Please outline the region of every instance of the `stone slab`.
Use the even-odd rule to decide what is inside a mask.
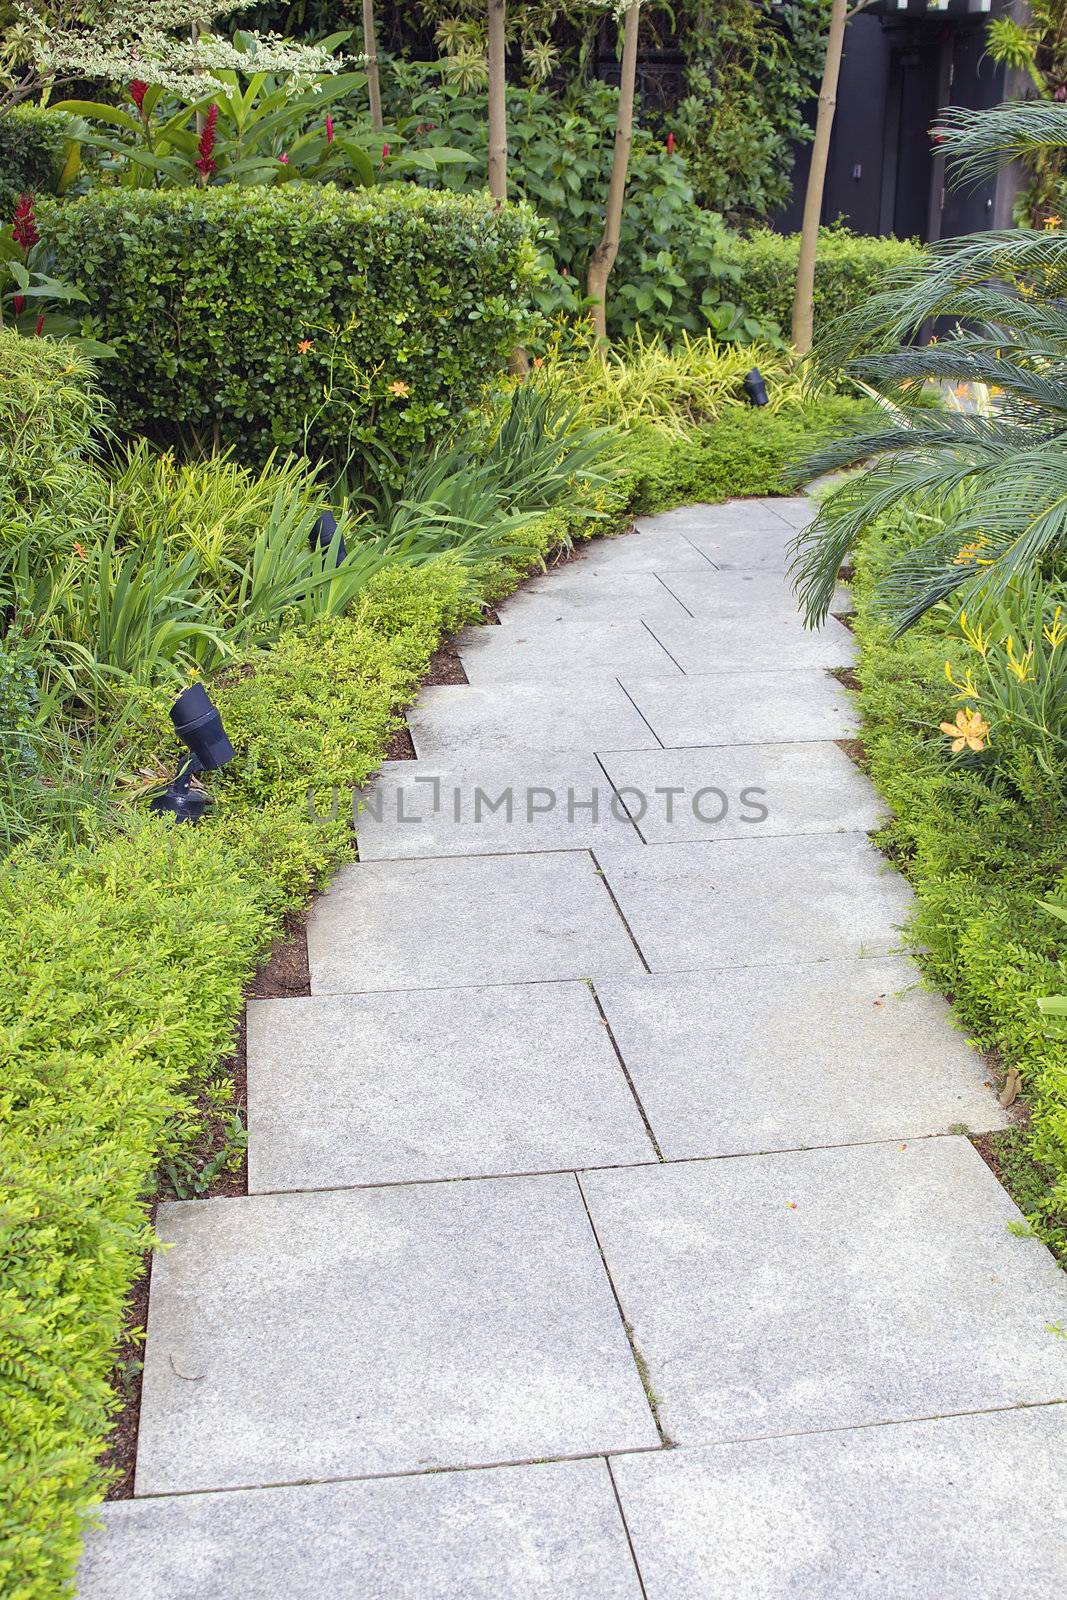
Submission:
[[[679,1451],[615,1459],[613,1470],[648,1600],[941,1600],[1055,1600],[1067,1590],[1067,1509],[1062,1487],[1067,1443],[1067,1407],[1043,1407]]]
[[[147,1495],[491,1464],[658,1445],[658,1436],[574,1178],[549,1176],[174,1203],[160,1208],[156,1223],[164,1248],[154,1256],[144,1371],[135,1493]]]
[[[560,622],[468,630],[460,640],[459,651],[470,685],[488,685],[511,682],[530,683],[555,682],[588,684],[624,673],[645,677],[679,678],[680,670],[669,653],[640,620],[607,621],[576,617]]]
[[[340,871],[328,892],[315,902],[307,925],[311,990],[315,995],[584,978],[641,970],[640,962],[589,854],[585,851],[358,863]]]
[[[669,1159],[721,1156],[943,1134],[962,1127],[979,1133],[1008,1125],[982,1060],[954,1027],[944,999],[919,987],[919,971],[903,957],[853,960],[602,981],[596,989],[614,1037],[663,1154]]]
[[[254,1000],[248,1004],[249,1192],[326,1188],[558,1170],[656,1159],[645,1128],[588,986],[551,983],[382,995]]]
[[[622,796],[616,806],[626,805],[648,843],[757,838],[767,835],[868,831],[876,827],[884,811],[875,789],[841,748],[832,742],[726,746],[672,750],[606,753],[603,758],[604,769]]]
[[[704,571],[710,565],[709,560],[682,532],[649,530],[640,524],[637,531],[598,541],[575,566],[586,573],[609,573],[614,575],[641,572],[666,574],[681,571]]]
[[[765,497],[761,503],[788,522],[796,529],[803,529],[813,520],[818,510],[818,503],[813,499],[805,496],[795,497]]]
[[[525,584],[521,590],[497,608],[502,627],[541,625],[572,619],[605,618],[612,621],[635,618],[645,620],[683,618],[690,613],[655,573],[647,572],[613,574],[609,571],[588,570],[584,562],[576,562],[551,570],[544,578]],[[705,563],[709,573],[714,571]]]
[[[792,546],[798,532],[782,519],[774,517],[773,521],[742,528],[720,525],[693,532],[689,537],[694,546],[719,570],[764,570],[785,573],[790,567],[793,559]]]
[[[89,1535],[79,1574],[79,1600],[501,1600],[641,1600],[641,1593],[606,1463],[590,1460],[391,1479],[309,1485],[116,1502],[102,1508],[103,1528]]]
[[[803,670],[691,675],[674,682],[622,678],[622,685],[661,745],[675,747],[823,741],[851,737],[858,725],[858,717],[847,690],[825,671]],[[630,746],[600,742],[598,748],[652,748],[647,739]]]
[[[851,631],[831,616],[818,631],[805,628],[799,615],[769,611],[763,615],[753,612],[650,623],[649,630],[685,674],[704,675],[725,672],[837,668],[851,666],[859,655]],[[619,677],[631,676],[627,657],[620,658]]]
[[[704,572],[689,571],[672,574],[660,581],[694,617],[747,616],[754,630],[759,629],[767,616],[791,618],[802,626],[802,616],[797,597],[786,572],[763,569],[717,569],[709,566]],[[832,615],[848,614],[854,607],[848,587],[837,585],[830,609]],[[649,617],[651,623],[661,619]]]
[[[900,944],[898,930],[911,906],[911,894],[904,880],[860,834],[814,835],[654,845],[640,851],[605,851],[597,857],[623,915],[652,972],[791,963],[887,954]]]
[[[593,756],[576,753],[526,754],[515,750],[509,756],[480,752],[466,760],[460,755],[448,761],[384,762],[377,776],[362,794],[356,824],[361,860],[503,852],[507,853],[595,848],[610,843],[640,845],[641,840],[600,764]]]
[[[479,751],[499,753],[513,750],[544,752],[577,751],[587,754],[593,749],[657,747],[658,740],[618,684],[604,680],[596,683],[512,684],[493,686],[450,685],[426,688],[406,716],[417,755],[427,760]]]
[[[635,525],[643,535],[663,538],[674,535],[692,539],[714,533],[733,533],[739,536],[758,531],[776,532],[788,539],[791,533],[791,522],[775,509],[777,502],[768,499],[748,498],[714,503],[697,503],[638,518]]]
[[[1067,1314],[1067,1281],[1043,1243],[1008,1231],[1022,1216],[971,1144],[961,1136],[586,1173],[581,1182],[612,1280],[658,1401],[664,1430],[678,1444],[699,1444],[1046,1402],[1067,1397],[1067,1342],[1052,1330]]]

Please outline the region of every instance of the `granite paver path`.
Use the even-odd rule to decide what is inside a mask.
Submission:
[[[833,670],[853,664],[853,638],[839,620],[806,635],[785,584],[787,549],[809,506],[788,500],[691,507],[643,523],[534,584],[460,646],[470,683],[426,690],[409,718],[418,760],[388,763],[361,798],[361,861],[342,873],[310,917],[311,998],[251,1002],[248,1037],[250,1194],[163,1206],[151,1294],[134,1499],[105,1507],[80,1569],[81,1600],[422,1600],[1050,1600],[1067,1592],[1067,1284],[966,1136],[1005,1124],[984,1066],[898,946],[909,891],[869,841],[879,799],[846,753],[855,713]]]

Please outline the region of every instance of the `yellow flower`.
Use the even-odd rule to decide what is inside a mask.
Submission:
[[[953,754],[958,754],[966,748],[978,752],[985,748],[985,738],[989,731],[988,725],[978,712],[970,707],[958,712],[954,723],[942,722],[940,726],[942,732],[952,739],[951,749]]]
[[[1043,226],[1045,231],[1054,231],[1060,228],[1062,224],[1062,219],[1056,215],[1050,215],[1045,218]]]
[[[1067,639],[1067,628],[1062,627],[1060,620],[1063,607],[1057,605],[1052,623],[1045,625],[1042,631],[1045,639],[1053,651]]]
[[[410,393],[409,386],[401,380],[396,380],[389,385],[389,391],[394,395],[400,397],[406,396]]]
[[[984,658],[988,648],[988,641],[981,623],[973,625],[969,623],[965,611],[961,611],[960,618],[961,633],[968,646]]]
[[[1016,677],[1020,683],[1025,683],[1030,675],[1030,670],[1035,649],[1032,641],[1025,654],[1021,659],[1016,656],[1014,639],[1010,635],[1006,641],[1006,647],[1009,669]]]
[[[962,546],[953,559],[953,564],[960,565],[975,563],[978,559],[979,554],[985,545],[985,539],[978,539]]]

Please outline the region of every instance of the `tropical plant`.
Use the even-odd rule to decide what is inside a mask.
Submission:
[[[612,337],[628,337],[639,324],[647,334],[703,333],[709,326],[719,338],[753,339],[767,334],[767,322],[746,315],[739,303],[739,272],[727,256],[728,233],[720,217],[697,207],[683,157],[638,123],[632,130],[625,204],[621,215],[618,253],[613,269],[607,328]],[[544,275],[536,298],[542,312],[579,312],[586,306],[583,291],[591,258],[604,231],[604,200],[609,188],[620,91],[602,82],[591,82],[558,97],[535,87],[508,93],[508,185],[512,197],[526,199],[545,223],[540,240]],[[418,174],[420,182],[452,188],[483,189],[487,178],[487,145],[484,91],[471,92],[450,81],[439,63],[394,63],[389,75],[390,103],[409,106],[417,121],[414,139],[417,148],[431,151],[439,144],[467,151],[473,159],[470,167],[447,166],[436,174]]]
[[[1040,98],[1062,104],[1067,97],[1067,11],[1060,0],[1029,0],[1028,6],[991,18],[987,30],[987,52],[993,60],[1027,76]],[[1020,219],[1040,227],[1046,216],[1067,210],[1067,158],[1061,145],[1054,143],[1028,147],[1020,153],[1030,179],[1019,200]]]
[[[165,5],[146,6],[136,0],[18,0],[12,7],[16,21],[0,61],[0,112],[35,95],[49,96],[59,85],[93,80],[119,84],[134,76],[147,84],[162,86],[177,94],[194,97],[202,93],[205,76],[247,69],[250,53],[254,70],[285,75],[296,85],[339,70],[343,63],[333,54],[337,38],[314,44],[296,43],[273,34],[245,33],[242,46],[208,29],[212,19],[225,19],[249,8],[255,0],[168,0]]]
[[[218,69],[211,75],[211,88],[191,101],[135,78],[127,84],[130,106],[81,100],[62,101],[56,108],[77,118],[81,143],[102,151],[101,168],[127,185],[278,184],[303,179],[360,187],[437,168],[449,162],[465,165],[471,160],[462,150],[408,148],[408,118],[388,128],[384,144],[381,132],[337,109],[337,103],[362,91],[367,81],[362,71],[317,79],[301,90],[276,75],[253,70],[254,57],[239,34],[234,46],[248,57],[242,73]]]
[[[106,347],[90,339],[82,340],[82,321],[55,310],[57,304],[86,303],[86,296],[75,287],[57,278],[50,272],[51,252],[41,241],[37,228],[33,196],[24,193],[16,203],[10,228],[0,230],[0,328],[7,326],[22,334],[30,336],[74,337],[84,344],[88,353],[103,355],[110,353]]]
[[[823,448],[803,464],[805,474],[828,471],[875,458],[871,471],[847,479],[798,539],[794,576],[810,622],[820,622],[829,608],[837,573],[862,532],[890,507],[943,505],[944,514],[891,573],[887,596],[900,627],[906,627],[939,601],[952,596],[970,613],[1005,594],[1012,580],[1055,558],[1067,541],[1067,233],[1048,229],[997,231],[942,241],[920,265],[901,271],[895,285],[835,323],[822,338],[818,354],[824,369],[849,371],[880,401],[886,425]],[[979,176],[1010,160],[1022,144],[1058,142],[1067,148],[1067,105],[1032,104],[1004,107],[992,113],[954,111],[942,131],[957,179]],[[984,407],[934,410],[923,403],[930,385],[984,385]],[[954,332],[923,347],[912,342],[931,318],[952,319]],[[857,356],[855,351],[873,348],[883,353]]]
[[[1006,784],[1036,811],[1061,812],[1067,792],[1067,595],[1063,588],[1021,574],[997,602],[987,602],[977,614],[962,613],[957,622],[965,653],[962,664],[945,663],[953,701],[962,708],[940,725],[956,757]]]

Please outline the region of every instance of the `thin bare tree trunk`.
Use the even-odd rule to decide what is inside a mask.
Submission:
[[[791,341],[797,353],[804,356],[811,348],[814,322],[814,281],[819,229],[846,27],[849,17],[848,0],[832,0],[831,17],[804,206],[791,326]]]
[[[590,259],[587,278],[587,294],[594,302],[593,313],[594,329],[599,340],[606,340],[606,294],[608,280],[618,252],[632,135],[640,11],[640,0],[632,0],[625,17],[622,65],[612,167],[602,236]]]
[[[380,77],[377,50],[375,17],[373,0],[362,0],[362,16],[364,40],[364,51],[367,57],[366,66],[372,128],[376,131],[382,131],[383,125],[380,85]]]
[[[506,0],[488,0],[488,187],[494,198],[502,202],[507,196],[506,61],[505,56]]]

